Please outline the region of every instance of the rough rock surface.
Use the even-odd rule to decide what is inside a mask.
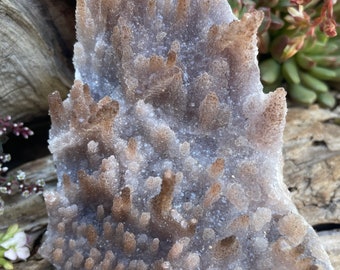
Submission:
[[[286,108],[284,91],[280,89],[266,96],[262,92],[256,58],[256,31],[263,16],[259,13],[245,15],[241,21],[235,21],[227,1],[85,1],[77,1],[77,30],[78,42],[75,47],[76,80],[68,98],[63,103],[56,92],[50,98],[50,110],[52,121],[50,148],[57,166],[59,184],[57,192],[46,192],[45,198],[50,219],[46,241],[39,251],[59,269],[291,269],[333,269],[314,231],[297,211],[282,180],[282,137]]]

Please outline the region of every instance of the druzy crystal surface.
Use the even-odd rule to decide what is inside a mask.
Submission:
[[[298,213],[282,180],[282,136],[286,112],[285,91],[281,88],[267,95],[263,94],[257,60],[256,33],[263,17],[260,12],[247,13],[240,21],[234,17],[227,1],[217,0],[125,0],[78,0],[76,13],[78,41],[75,45],[75,57],[76,79],[67,99],[63,102],[57,93],[50,95],[50,111],[52,122],[49,144],[57,167],[59,182],[57,190],[44,193],[50,219],[46,241],[39,251],[59,269],[290,269],[333,269],[314,231]]]

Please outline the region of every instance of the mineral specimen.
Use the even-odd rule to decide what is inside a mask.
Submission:
[[[296,269],[333,269],[314,231],[297,212],[282,181],[282,163],[281,148],[286,109],[284,89],[279,89],[267,96],[262,93],[257,62],[256,32],[263,15],[257,11],[246,15],[240,21],[235,19],[227,2],[222,0],[137,0],[101,0],[78,0],[76,13],[78,42],[75,47],[76,80],[67,99],[63,103],[57,92],[50,96],[50,111],[52,122],[49,145],[57,167],[59,182],[57,191],[44,193],[50,219],[46,240],[39,252],[59,269]]]

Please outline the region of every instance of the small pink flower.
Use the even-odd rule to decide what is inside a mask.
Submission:
[[[13,237],[2,243],[0,245],[8,251],[4,251],[4,256],[8,259],[13,261],[18,259],[25,260],[30,256],[30,252],[29,247],[25,246],[27,242],[26,234],[23,232],[17,232]]]

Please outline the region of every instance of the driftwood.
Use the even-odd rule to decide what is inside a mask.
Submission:
[[[48,107],[47,102],[47,95],[51,92],[58,90],[65,96],[73,81],[72,54],[72,48],[74,41],[74,8],[71,1],[26,0],[22,1],[2,0],[0,4],[0,96],[1,108],[0,115],[10,115],[15,119],[27,120],[37,116],[46,115]]]
[[[0,220],[0,231],[3,231],[13,223],[20,223],[21,228],[26,231],[35,231],[43,226],[47,225],[47,215],[42,195],[36,194],[24,199],[19,192],[13,195],[7,195],[1,194],[2,199],[5,201],[5,211]],[[49,156],[25,164],[12,171],[13,175],[17,170],[21,170],[25,172],[27,181],[34,181],[37,179],[44,179],[46,183],[45,189],[54,188],[57,181],[53,162],[51,156]]]
[[[284,173],[284,179],[291,193],[293,200],[300,212],[306,219],[311,224],[317,229],[326,229],[320,233],[321,241],[330,257],[334,269],[340,269],[340,231],[338,230],[340,223],[340,153],[340,127],[337,123],[340,119],[339,109],[338,113],[320,109],[316,105],[308,109],[296,108],[291,108],[288,113],[284,137],[285,141],[284,148],[284,156],[285,160]]]
[[[339,209],[340,196],[340,126],[334,123],[339,118],[339,114],[320,109],[315,105],[307,110],[299,108],[293,108],[289,110],[285,132],[284,136],[285,140],[284,155],[285,159],[284,174],[286,183],[299,210],[309,223],[313,225],[332,224],[340,224],[340,207]]]

